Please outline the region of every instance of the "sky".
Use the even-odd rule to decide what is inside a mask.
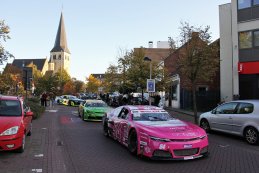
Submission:
[[[181,22],[188,22],[189,24],[197,27],[202,26],[209,26],[213,41],[219,38],[219,5],[232,2],[229,0],[198,0],[194,1],[158,0],[75,0],[5,0],[1,2],[0,13],[0,20],[5,20],[5,22],[10,28],[10,33],[11,39],[3,43],[5,49],[14,55],[16,59],[22,59],[45,58],[50,56],[50,51],[54,46],[57,31],[61,13],[63,14],[67,38],[68,47],[71,53],[71,76],[83,81],[92,73],[104,73],[111,63],[117,65],[117,59],[123,51],[141,47],[148,47],[148,42],[153,40],[155,49],[157,41],[167,41],[169,36],[177,40],[180,32],[179,28]],[[2,65],[0,70],[4,70]],[[9,62],[13,62],[12,58]]]

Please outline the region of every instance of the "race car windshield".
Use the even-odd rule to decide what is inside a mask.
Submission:
[[[21,116],[21,109],[20,102],[17,100],[0,100],[0,116]]]
[[[172,119],[168,113],[164,112],[159,112],[153,113],[155,112],[145,113],[141,113],[135,112],[137,113],[133,113],[133,120],[136,121],[167,121]]]
[[[89,107],[105,107],[108,106],[104,103],[87,103],[86,106]]]

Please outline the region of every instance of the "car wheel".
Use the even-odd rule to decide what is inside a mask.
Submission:
[[[258,143],[258,132],[255,128],[251,127],[248,127],[245,131],[244,135],[245,139],[248,143],[253,145]]]
[[[132,130],[129,135],[128,140],[128,147],[129,151],[133,154],[137,154],[138,144],[137,138],[137,134],[135,130]]]
[[[206,119],[202,119],[200,123],[200,127],[204,129],[207,133],[210,131],[210,127],[209,123]]]
[[[23,153],[25,148],[25,137],[26,137],[24,133],[22,140],[22,144],[21,147],[19,147],[16,151],[19,153]]]
[[[83,122],[84,120],[84,110],[82,113],[81,119],[82,117]]]
[[[71,101],[70,104],[70,106],[75,106],[75,105],[74,101]]]
[[[30,124],[30,129],[27,135],[27,136],[31,136],[32,132],[32,121]]]
[[[104,136],[109,137],[108,123],[105,121],[103,125],[103,130]]]
[[[80,110],[78,108],[78,116],[81,117]]]

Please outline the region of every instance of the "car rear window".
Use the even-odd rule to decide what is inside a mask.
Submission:
[[[240,103],[237,111],[238,114],[247,114],[252,113],[254,109],[254,105],[250,103]]]
[[[21,116],[21,106],[19,101],[17,100],[0,100],[0,116]]]

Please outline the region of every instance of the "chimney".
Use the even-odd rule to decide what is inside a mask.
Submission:
[[[153,48],[153,41],[150,41],[148,42],[149,48]]]

